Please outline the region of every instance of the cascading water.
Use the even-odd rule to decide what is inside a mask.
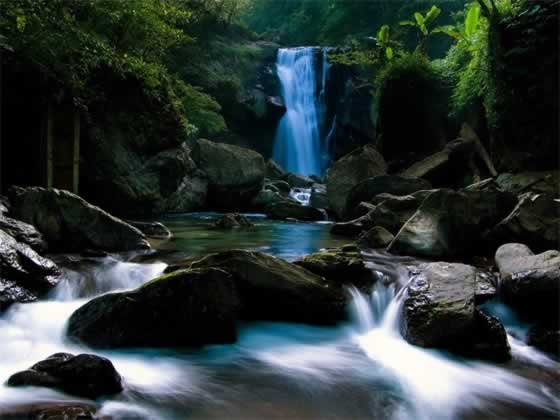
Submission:
[[[278,127],[274,144],[273,159],[288,171],[305,175],[320,175],[324,172],[323,157],[326,151],[322,136],[325,114],[325,95],[329,67],[327,57],[327,50],[310,47],[283,49],[278,50],[277,67],[277,73],[281,84],[282,94],[286,108],[286,113],[281,120]],[[318,78],[316,66],[320,61],[322,74]],[[317,54],[322,54],[322,61],[317,60]]]

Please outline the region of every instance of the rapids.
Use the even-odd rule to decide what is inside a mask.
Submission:
[[[514,359],[501,365],[461,359],[442,352],[418,348],[405,342],[399,332],[400,306],[406,293],[408,258],[371,253],[366,256],[370,268],[383,274],[383,279],[368,295],[350,288],[349,321],[336,327],[321,327],[276,323],[256,323],[241,325],[239,341],[233,345],[211,346],[200,349],[136,349],[113,351],[94,351],[66,341],[64,337],[65,323],[74,310],[92,297],[109,291],[133,288],[158,275],[172,259],[170,249],[183,255],[197,255],[237,245],[260,250],[288,259],[338,243],[328,235],[328,225],[274,222],[253,216],[257,223],[255,228],[239,235],[214,231],[207,223],[217,215],[173,216],[168,224],[176,236],[174,240],[159,245],[165,252],[150,262],[139,263],[133,255],[117,255],[85,259],[67,269],[65,278],[46,300],[14,306],[0,316],[0,382],[55,352],[92,352],[110,358],[125,380],[125,392],[100,402],[100,413],[120,418],[177,419],[186,418],[319,418],[436,419],[498,417],[555,417],[558,413],[557,362],[523,343],[519,324],[511,314],[502,315],[509,333]],[[41,388],[11,388],[1,385],[0,390],[0,413],[10,407],[46,401],[77,400],[71,396]],[[496,313],[503,309],[491,306],[487,309]],[[265,232],[271,236],[260,236],[261,229]]]

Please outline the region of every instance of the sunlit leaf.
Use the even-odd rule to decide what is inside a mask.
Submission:
[[[470,8],[465,19],[465,35],[470,38],[476,31],[479,23],[480,15],[480,8],[478,4],[473,4]]]

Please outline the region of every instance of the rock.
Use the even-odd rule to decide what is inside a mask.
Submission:
[[[528,336],[528,344],[537,348],[556,357],[560,357],[560,330],[548,328],[541,325],[535,325],[529,329]]]
[[[220,344],[234,342],[237,336],[235,323],[239,306],[238,296],[231,276],[223,270],[208,267],[207,269],[181,270],[159,277],[132,291],[105,294],[93,299],[75,311],[69,319],[67,333],[69,338],[97,348],[198,346],[209,344]]]
[[[166,239],[171,237],[172,233],[166,226],[159,222],[150,222],[134,221],[126,220],[127,223],[141,231],[144,234],[149,237],[161,239]]]
[[[265,163],[263,157],[255,151],[236,146],[199,139],[193,151],[193,155],[198,167],[204,171],[208,178],[208,205],[220,209],[228,209],[239,210],[250,207],[251,202],[261,190],[265,174]]]
[[[44,252],[47,250],[48,246],[43,236],[34,226],[24,222],[16,220],[0,214],[0,228],[9,235],[18,241],[26,244],[38,252]]]
[[[49,189],[38,187],[21,188],[15,187],[11,190],[12,212],[14,217],[35,226],[42,234],[52,249],[68,251],[77,251],[87,248],[111,251],[126,251],[140,249],[145,249],[150,247],[143,234],[137,229],[97,207],[92,205],[78,196],[65,190]]]
[[[45,294],[59,282],[62,273],[56,264],[52,261],[39,255],[27,245],[17,241],[0,229],[0,313],[12,304],[18,302],[30,302]]]
[[[265,211],[268,217],[274,219],[294,219],[304,221],[319,221],[328,219],[325,213],[315,208],[308,206],[304,206],[295,202],[285,200],[280,202],[274,203],[266,207]]]
[[[353,285],[371,291],[371,286],[375,283],[376,278],[372,270],[366,267],[363,257],[358,249],[337,248],[319,252],[306,256],[302,259],[293,263],[300,266],[339,285]]]
[[[497,250],[495,259],[501,275],[500,291],[505,302],[514,307],[525,317],[549,325],[557,325],[560,314],[558,297],[560,293],[560,251],[551,250],[535,255],[527,246],[520,244],[505,244]]]
[[[7,380],[7,386],[35,386],[59,389],[66,393],[92,399],[98,398],[105,395],[111,395],[121,392],[123,388],[121,378],[109,359],[89,354],[80,354],[76,356],[65,353],[56,353],[44,360],[33,365],[30,369],[16,373]]]
[[[4,196],[0,195],[0,216],[7,214],[9,211],[10,206],[8,198]]]
[[[270,179],[273,180],[283,180],[286,174],[287,174],[285,170],[277,163],[274,160],[270,159],[266,162],[265,172],[265,176]]]
[[[265,320],[306,323],[322,325],[331,324],[346,318],[345,295],[341,289],[327,280],[299,266],[262,253],[239,250],[234,250],[210,255],[189,265],[193,268],[201,268],[212,267],[222,269],[232,274],[239,293],[242,306],[242,318],[248,320]]]
[[[347,197],[352,188],[364,180],[372,177],[385,174],[387,170],[386,164],[383,158],[372,145],[367,145],[354,151],[335,162],[330,168],[327,173],[327,190],[329,202],[329,208],[336,213],[338,217],[343,218],[345,213]]]
[[[421,264],[409,283],[403,307],[403,314],[401,328],[403,335],[410,343],[424,347],[440,348],[466,355],[500,360],[509,357],[509,348],[505,331],[497,319],[481,313],[475,307],[475,291],[476,269],[468,265],[437,262],[435,263]]]
[[[472,170],[469,165],[471,157],[475,150],[475,142],[459,138],[449,143],[441,150],[412,165],[400,174],[405,177],[420,178],[427,180],[435,187],[462,187],[471,183],[475,177],[471,173]]]
[[[560,171],[545,171],[541,172],[524,172],[515,174],[507,173],[501,174],[496,178],[496,182],[502,190],[510,192],[517,195],[527,192],[542,193],[548,194],[556,196],[560,195]]]
[[[479,251],[482,240],[488,229],[500,220],[503,215],[508,213],[512,203],[509,194],[479,191],[463,192],[457,192],[446,189],[432,191],[424,200],[419,208],[401,228],[388,248],[390,252],[436,258],[457,256],[472,252]]]
[[[490,233],[489,238],[497,244],[501,244],[509,242],[520,242],[526,244],[536,251],[542,251],[548,249],[557,249],[560,242],[560,201],[555,200],[555,197],[545,194],[536,194],[528,193],[521,196],[519,202],[509,215],[502,220]]]
[[[328,197],[326,187],[327,185],[314,183],[311,189],[310,202],[310,206],[315,208],[328,209],[329,207]]]
[[[370,221],[366,215],[351,221],[338,223],[333,224],[330,231],[331,234],[336,235],[351,237],[357,236],[364,231],[368,230]]]
[[[476,273],[475,287],[475,303],[478,305],[482,304],[496,297],[498,293],[496,286],[498,282],[495,276],[491,272],[478,269]]]
[[[291,173],[287,173],[283,178],[292,188],[310,188],[315,182],[314,180],[308,177],[298,174]]]
[[[97,406],[93,404],[89,404],[81,401],[51,401],[47,402],[43,402],[17,405],[13,406],[3,406],[0,410],[0,417],[4,420],[36,419],[45,420],[94,420],[99,418],[96,414],[98,410]]]
[[[241,214],[237,213],[226,213],[219,219],[214,223],[214,227],[222,229],[229,229],[239,227],[250,227],[255,226],[248,218]]]
[[[369,230],[364,232],[360,235],[358,240],[358,244],[367,248],[385,248],[393,241],[394,237],[391,233],[384,228],[380,226],[375,226]]]
[[[291,188],[289,184],[285,181],[281,180],[276,180],[278,181],[273,181],[268,184],[268,186],[270,186],[274,187],[282,194],[286,196],[289,195]],[[265,185],[266,189],[267,185]]]
[[[266,212],[268,208],[276,204],[281,204],[285,203],[289,204],[298,205],[300,204],[294,199],[290,197],[281,194],[281,193],[269,190],[270,189],[262,189],[258,194],[252,201],[252,208],[257,210]]]
[[[405,196],[423,190],[431,190],[431,185],[429,182],[419,178],[409,178],[397,175],[381,175],[370,178],[364,180],[352,188],[348,195],[346,202],[346,214],[351,214],[354,208],[364,201],[369,203],[377,194],[387,193],[396,196]]]

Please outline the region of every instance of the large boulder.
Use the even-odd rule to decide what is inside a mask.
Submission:
[[[368,178],[386,174],[387,170],[386,164],[383,158],[375,148],[369,144],[354,151],[335,162],[330,168],[327,173],[327,191],[330,207],[340,219],[345,216],[346,202],[348,195],[353,188],[362,181]]]
[[[43,236],[34,226],[29,224],[0,214],[0,229],[18,241],[28,245],[36,251],[39,252],[46,252],[48,245]]]
[[[230,275],[223,270],[208,268],[197,270],[181,270],[159,277],[132,291],[106,294],[93,299],[75,311],[68,321],[67,335],[72,339],[94,347],[102,348],[196,346],[208,344],[218,344],[234,342],[237,336],[235,323],[239,306],[239,302],[235,286]]]
[[[251,227],[255,225],[245,216],[241,214],[237,213],[226,213],[221,217],[214,223],[214,227],[220,229],[228,229],[246,227]]]
[[[45,294],[59,282],[62,273],[54,262],[46,258],[42,257],[26,244],[19,242],[0,229],[0,313],[12,304],[18,302],[30,302]]]
[[[319,221],[326,220],[327,218],[326,214],[322,211],[313,207],[303,205],[298,202],[283,200],[270,205],[265,208],[265,212],[269,218],[276,219],[294,219],[304,221]]]
[[[70,401],[72,400],[60,401],[54,400],[52,401],[42,401],[38,403],[25,403],[10,405],[4,405],[0,410],[0,418],[7,420],[33,419],[50,420],[99,420],[100,417],[96,415],[98,411],[98,406],[92,403],[83,401]]]
[[[250,207],[250,203],[259,192],[263,184],[265,173],[265,163],[262,155],[252,150],[232,145],[212,142],[204,139],[198,139],[192,154],[199,168],[205,172],[208,178],[208,205],[215,208],[239,210]]]
[[[301,267],[262,253],[239,250],[234,250],[210,255],[189,265],[193,268],[215,267],[231,273],[238,290],[242,306],[242,318],[249,320],[266,320],[308,323],[321,325],[334,323],[346,318],[345,307],[346,297],[341,289],[327,280]]]
[[[501,174],[496,178],[496,182],[502,190],[510,192],[517,195],[527,192],[544,193],[557,196],[560,195],[560,171],[545,171],[541,172],[523,172],[514,174],[510,173],[505,173]]]
[[[315,182],[314,180],[306,176],[298,174],[291,173],[287,173],[283,178],[292,188],[310,188]]]
[[[285,170],[277,163],[274,160],[270,159],[266,161],[265,172],[266,177],[272,180],[282,180],[285,176],[287,174]]]
[[[127,223],[136,228],[149,237],[157,239],[169,239],[172,235],[171,231],[163,224],[160,222],[156,222],[136,221],[126,220]]]
[[[296,200],[277,191],[267,188],[263,188],[252,201],[252,208],[253,208],[259,211],[266,211],[270,207],[277,204],[296,205],[301,204]]]
[[[548,249],[557,249],[560,243],[560,202],[553,196],[546,194],[537,194],[527,193],[522,195],[516,207],[494,228],[490,234],[490,238],[496,243],[518,242],[526,244],[538,252]]]
[[[366,231],[361,233],[358,239],[358,245],[367,248],[385,248],[393,241],[394,237],[389,231],[384,228],[380,226],[376,226]]]
[[[361,202],[370,202],[373,198],[379,194],[385,193],[397,196],[405,196],[423,190],[427,190],[431,189],[431,185],[428,181],[418,178],[413,178],[396,175],[380,175],[365,180],[353,187],[348,195],[346,202],[346,214],[351,214],[354,208],[358,206]]]
[[[535,255],[526,245],[516,243],[502,245],[496,252],[495,260],[501,274],[500,291],[505,301],[520,311],[523,316],[548,325],[557,325],[560,314],[559,306],[560,286],[560,252],[556,250],[551,250]]]
[[[465,254],[477,250],[488,230],[510,211],[513,204],[510,194],[500,192],[480,191],[458,192],[446,189],[432,191],[424,200],[419,208],[401,228],[388,248],[390,252],[427,257],[451,257]]]
[[[7,382],[7,386],[33,386],[53,388],[61,390],[66,393],[92,399],[121,392],[123,388],[121,378],[110,360],[95,355],[85,354],[74,355],[65,353],[56,353],[44,360],[37,363],[30,368],[12,375]]]
[[[138,249],[145,249],[150,247],[142,232],[98,207],[94,206],[75,194],[62,190],[37,187],[22,188],[14,187],[11,191],[12,205],[11,214],[16,218],[33,225],[40,231],[52,249],[68,251],[78,251],[86,248],[113,251],[126,251]]]
[[[367,267],[361,254],[358,248],[350,246],[346,246],[341,248],[327,250],[308,255],[301,259],[293,263],[300,266],[339,285],[354,285],[365,289],[369,291],[376,280],[373,270]]]
[[[408,286],[402,310],[401,328],[403,335],[410,343],[424,347],[440,348],[466,355],[500,360],[508,358],[509,348],[505,331],[497,319],[482,313],[475,306],[476,278],[476,268],[467,265],[437,262],[419,265]]]
[[[311,188],[310,199],[309,205],[312,207],[324,209],[328,209],[329,205],[327,191],[326,186],[323,184],[314,183]]]

